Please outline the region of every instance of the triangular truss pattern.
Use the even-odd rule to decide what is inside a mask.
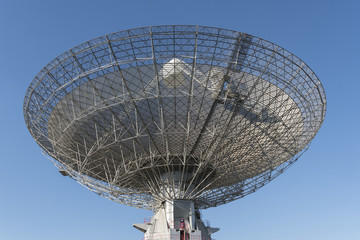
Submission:
[[[263,39],[240,32],[201,26],[159,26],[141,28],[113,33],[82,44],[62,54],[47,65],[33,80],[25,96],[24,111],[26,123],[32,135],[45,152],[62,171],[93,191],[120,203],[140,208],[152,209],[160,202],[171,199],[192,199],[197,208],[206,208],[220,205],[235,200],[255,191],[286,170],[307,148],[323,122],[326,110],[326,97],[320,81],[310,68],[298,58],[284,49]]]

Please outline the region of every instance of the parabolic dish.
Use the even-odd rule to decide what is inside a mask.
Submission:
[[[324,120],[326,105],[325,93],[319,80],[312,70],[298,58],[284,49],[263,39],[240,32],[201,26],[159,26],[141,28],[119,32],[100,37],[80,45],[62,54],[47,65],[32,82],[25,97],[24,112],[27,125],[31,133],[38,143],[62,171],[92,190],[113,200],[127,205],[149,209],[165,199],[192,199],[198,208],[206,208],[220,205],[252,193],[280,174],[306,150]]]

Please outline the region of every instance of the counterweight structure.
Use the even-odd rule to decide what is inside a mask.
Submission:
[[[62,174],[71,177],[98,194],[125,205],[152,210],[155,214],[151,222],[133,225],[145,233],[145,239],[187,239],[198,240],[211,239],[210,234],[218,230],[204,225],[200,218],[199,210],[224,204],[252,193],[282,173],[303,154],[325,119],[326,101],[324,90],[317,76],[303,61],[279,46],[260,38],[244,33],[216,28],[199,26],[155,26],[122,31],[97,38],[66,51],[44,67],[31,83],[25,97],[24,106],[25,120],[29,130],[36,141],[51,158]]]

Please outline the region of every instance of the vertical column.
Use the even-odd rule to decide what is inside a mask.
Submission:
[[[145,233],[144,240],[211,240],[210,234],[218,230],[219,229],[212,228],[205,226],[201,219],[199,214],[196,214],[197,210],[195,209],[194,202],[190,200],[168,200],[170,201],[163,202],[152,218],[151,223],[143,224],[134,224],[134,227]]]

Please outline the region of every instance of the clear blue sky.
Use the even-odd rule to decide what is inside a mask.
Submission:
[[[0,240],[76,240],[123,239],[140,240],[143,234],[131,227],[134,222],[142,222],[144,217],[151,216],[151,212],[131,208],[112,202],[89,191],[70,179],[60,175],[50,161],[44,157],[25,126],[22,109],[23,99],[27,88],[38,71],[56,56],[76,45],[98,36],[126,29],[151,25],[176,24],[195,24],[225,28],[249,33],[278,44],[301,58],[316,72],[324,86],[328,101],[328,110],[325,121],[309,150],[289,170],[259,191],[244,198],[223,206],[203,211],[204,217],[210,220],[212,225],[222,229],[213,236],[218,240],[240,239],[249,240],[360,240],[360,99],[360,1],[354,1],[278,0],[246,1],[236,0],[198,1],[194,0],[164,1],[149,0],[127,1],[67,1],[12,1],[0,0],[0,106],[1,110],[0,125],[0,145],[1,151],[0,164]]]

